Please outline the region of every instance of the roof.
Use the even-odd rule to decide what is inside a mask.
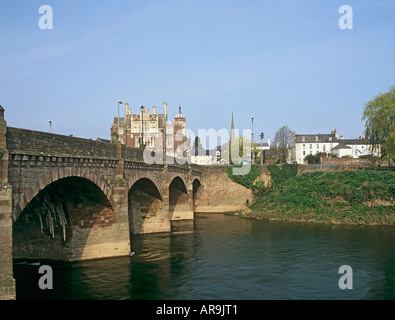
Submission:
[[[320,143],[327,142],[331,142],[338,141],[334,133],[332,134],[323,134],[317,133],[319,134],[296,134],[295,137],[295,143],[317,143],[322,142]],[[304,140],[302,139],[304,136]]]
[[[367,140],[365,139],[342,139],[338,141],[342,144],[353,145],[359,144],[360,145],[364,145],[369,144]]]
[[[340,144],[336,146],[331,149],[332,150],[347,149],[352,149],[352,148],[348,146],[343,144]]]

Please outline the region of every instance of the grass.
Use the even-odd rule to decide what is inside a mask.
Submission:
[[[245,216],[264,219],[288,221],[313,222],[339,224],[395,225],[395,171],[351,171],[331,172],[315,171],[302,174],[289,179],[284,182],[269,189],[251,208],[240,213]]]

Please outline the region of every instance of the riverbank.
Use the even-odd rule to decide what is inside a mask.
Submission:
[[[336,224],[383,225],[395,225],[395,171],[374,171],[353,171],[325,172],[321,171],[307,172],[289,179],[282,183],[268,188],[263,196],[249,208],[238,212],[239,216],[258,219],[264,219],[286,221],[323,223]]]

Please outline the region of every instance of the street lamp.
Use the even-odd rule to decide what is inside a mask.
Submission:
[[[253,147],[253,122],[254,118],[252,116],[252,124],[251,139],[251,162],[253,165],[254,161],[253,156],[254,152]]]
[[[48,120],[50,128],[50,133],[52,133],[52,121],[50,120]]]
[[[141,120],[141,146],[142,146],[146,145],[144,143],[144,129],[143,131],[144,126],[143,117],[144,111],[144,107],[143,104],[140,108]]]
[[[261,166],[263,163],[263,148],[262,141],[264,137],[264,133],[262,132],[260,133],[261,145],[260,160]]]
[[[117,101],[118,105],[118,116],[117,127],[117,131],[118,141],[119,139],[119,124],[120,110],[119,105],[124,103],[119,100]]]

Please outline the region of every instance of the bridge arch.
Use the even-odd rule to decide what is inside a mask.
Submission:
[[[127,173],[125,178],[127,179],[128,183],[128,189],[130,190],[136,182],[137,182],[142,179],[147,179],[151,181],[155,186],[161,195],[162,193],[162,189],[161,185],[162,173],[158,171],[148,170],[134,170],[129,174]]]
[[[52,259],[69,261],[94,258],[106,251],[103,245],[107,245],[111,237],[106,236],[116,228],[117,214],[107,197],[97,185],[87,178],[72,176],[57,179],[39,191],[20,213],[17,220],[13,224],[13,246],[14,258],[27,259]]]
[[[169,185],[169,214],[172,220],[185,219],[191,219],[191,214],[193,218],[193,209],[191,206],[191,195],[188,191],[188,187],[180,176],[175,176]]]
[[[46,172],[43,174],[31,184],[29,188],[21,190],[21,194],[16,204],[14,205],[12,213],[14,223],[18,218],[20,214],[39,192],[43,190],[48,186],[53,183],[61,179],[69,177],[75,177],[84,178],[90,181],[96,185],[104,194],[110,202],[113,207],[114,205],[114,200],[112,196],[110,188],[107,187],[105,182],[100,176],[95,174],[84,168],[64,167],[66,168],[60,168]]]
[[[168,232],[170,229],[170,222],[160,190],[155,182],[149,178],[143,177],[134,182],[134,183],[129,190],[128,195],[128,211],[130,231],[130,237],[134,234],[141,234],[157,232]]]

